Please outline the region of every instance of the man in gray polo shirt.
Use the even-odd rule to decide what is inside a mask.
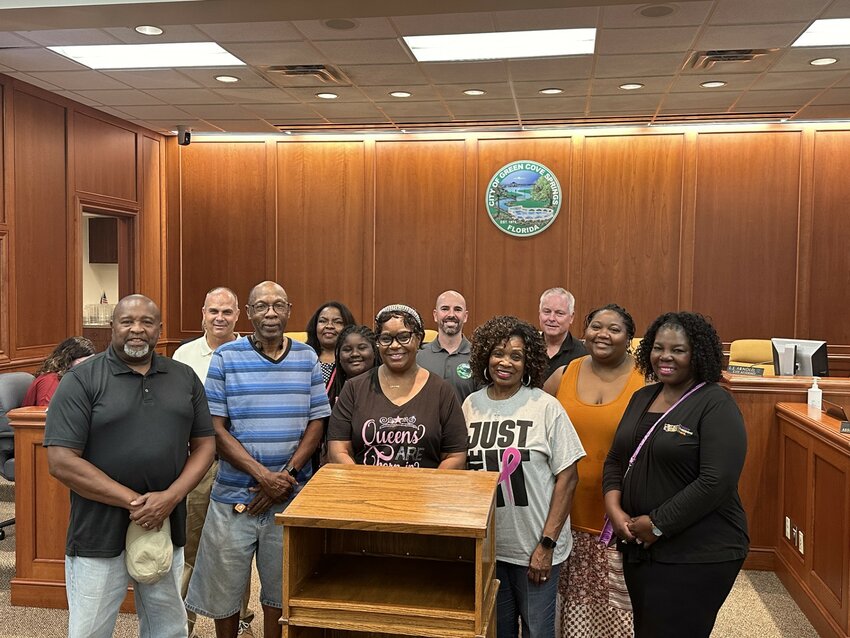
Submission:
[[[417,354],[417,364],[448,381],[455,390],[461,403],[476,389],[469,363],[471,344],[463,335],[463,327],[469,317],[464,297],[456,291],[448,290],[438,296],[433,313],[438,332],[437,338],[422,347]]]
[[[214,432],[203,385],[190,367],[153,352],[162,327],[160,311],[153,301],[141,295],[131,295],[118,302],[112,317],[112,339],[109,348],[66,373],[50,404],[44,437],[50,473],[71,490],[71,511],[65,551],[66,589],[70,613],[68,634],[70,638],[110,638],[130,579],[124,560],[127,527],[135,524],[147,530],[159,529],[168,518],[173,550],[171,570],[154,583],[133,582],[142,638],[184,638],[187,634],[186,614],[179,589],[185,539],[185,498],[207,471],[215,452]]]

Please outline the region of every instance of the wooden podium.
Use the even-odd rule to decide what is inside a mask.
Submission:
[[[495,495],[498,473],[465,471],[343,465],[326,465],[316,474],[283,513],[277,515],[277,524],[284,524],[282,625],[284,638],[357,637],[373,635],[399,635],[441,638],[491,638],[495,636],[494,612],[498,581],[495,577]]]

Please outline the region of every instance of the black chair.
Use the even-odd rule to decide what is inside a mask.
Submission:
[[[9,423],[7,412],[21,406],[26,392],[33,380],[33,375],[25,372],[14,372],[10,373],[0,374],[0,474],[9,481],[14,482],[14,432]],[[15,518],[0,522],[0,541],[5,538],[5,528],[15,524]]]

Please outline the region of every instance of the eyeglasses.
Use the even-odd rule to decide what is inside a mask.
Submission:
[[[247,307],[251,312],[263,315],[267,313],[270,308],[273,309],[274,313],[278,315],[286,314],[291,310],[292,304],[288,302],[275,302],[274,304],[270,305],[264,302],[258,302],[254,304],[247,304]]]
[[[407,331],[405,332],[400,332],[395,335],[384,333],[380,334],[377,338],[377,343],[384,347],[389,347],[396,340],[401,346],[409,344],[414,336],[414,332]]]

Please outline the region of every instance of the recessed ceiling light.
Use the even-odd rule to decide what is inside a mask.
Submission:
[[[479,89],[468,89],[463,91],[463,93],[469,96],[478,96],[486,94],[486,91]]]
[[[214,77],[216,80],[223,83],[234,83],[240,81],[238,77],[227,75],[219,75]]]
[[[810,61],[809,64],[815,66],[821,66],[830,65],[835,63],[839,60],[837,58],[829,57],[825,57],[823,58],[817,58]]]
[[[406,91],[394,91],[389,93],[390,96],[398,98],[406,98],[411,96],[412,94],[410,92]]]
[[[618,86],[619,88],[625,90],[635,90],[640,89],[644,87],[644,85],[640,83],[626,83]]]
[[[671,14],[675,12],[675,7],[663,4],[649,4],[638,8],[636,11],[639,15],[649,18],[657,18],[669,16]]]
[[[46,48],[93,69],[113,69],[197,67],[245,66],[243,62],[213,42],[194,42],[188,43],[139,44],[119,45],[50,46]]]
[[[545,88],[538,91],[540,94],[547,95],[554,95],[562,93],[564,89],[553,87],[549,88]]]
[[[418,62],[500,59],[578,55],[588,55],[594,53],[596,29],[592,28],[523,31],[411,36],[407,36],[403,38]]]
[[[338,98],[338,95],[334,93],[328,92],[321,92],[316,94],[316,97],[323,99],[334,99]]]
[[[135,27],[135,31],[142,35],[151,36],[157,36],[163,34],[163,29],[159,27],[151,25],[142,25]]]
[[[837,19],[823,19],[815,20],[809,27],[792,45],[793,47],[814,46],[840,46],[850,44],[850,18],[841,18]]]
[[[700,86],[704,88],[717,88],[721,87],[726,86],[727,82],[723,81],[708,81],[700,83]]]
[[[350,30],[355,28],[359,25],[356,21],[348,19],[331,19],[323,20],[322,23],[325,27],[335,30]]]

